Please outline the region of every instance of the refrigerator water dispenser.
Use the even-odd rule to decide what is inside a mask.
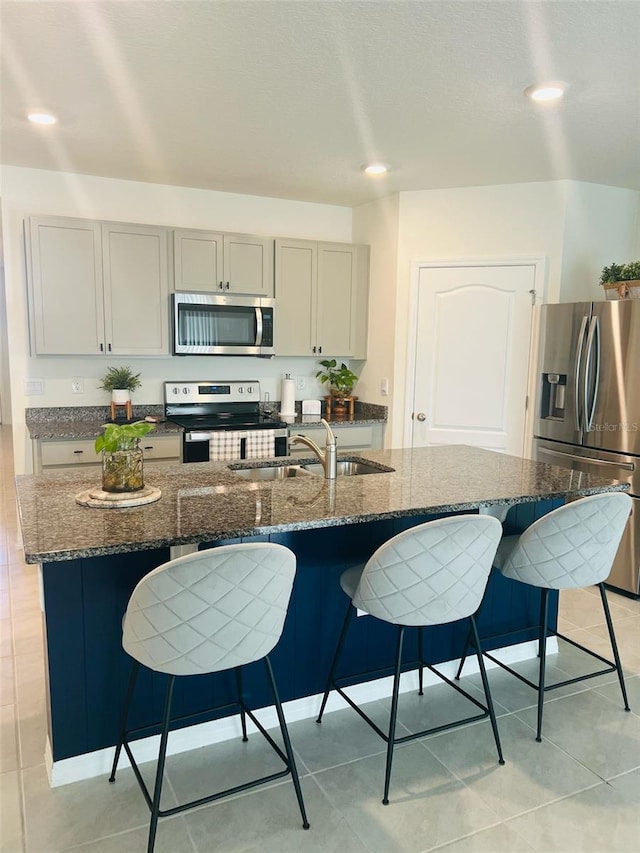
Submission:
[[[560,420],[564,420],[565,414],[565,397],[567,378],[567,374],[553,373],[542,373],[542,384],[541,407],[540,417],[544,419]]]

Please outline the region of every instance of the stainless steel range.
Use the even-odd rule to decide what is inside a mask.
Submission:
[[[260,411],[260,382],[248,380],[234,380],[228,381],[206,380],[207,381],[165,382],[165,418],[184,428],[182,461],[186,463],[205,461],[216,461],[236,459],[267,458],[287,455],[287,423]]]

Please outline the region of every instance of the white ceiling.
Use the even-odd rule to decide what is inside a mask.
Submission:
[[[14,165],[350,206],[396,191],[565,179],[640,189],[640,0],[501,1],[453,0],[386,1],[248,0],[82,0],[71,2],[2,0],[2,163]],[[570,86],[561,104],[535,106],[522,92],[532,82],[549,79],[566,81]],[[56,128],[37,128],[26,123],[25,111],[44,107],[60,116]],[[359,166],[372,158],[388,162],[393,169],[385,178],[366,179]]]

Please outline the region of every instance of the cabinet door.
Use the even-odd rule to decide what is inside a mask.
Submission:
[[[223,235],[214,232],[189,230],[174,230],[173,235],[174,261],[174,287],[175,291],[196,292],[221,292],[223,284]]]
[[[143,226],[104,224],[102,228],[103,246],[106,344],[107,354],[126,355],[169,355],[167,229]]]
[[[312,356],[315,343],[315,312],[312,307],[316,296],[317,274],[317,243],[309,241],[279,239],[275,240],[276,299],[275,325],[274,338],[276,356]]]
[[[63,354],[74,355],[98,355],[104,345],[104,321],[102,291],[102,264],[100,226],[98,222],[50,217],[30,217],[27,227],[27,250],[31,351],[33,355]]]
[[[317,339],[318,351],[324,356],[350,356],[354,349],[353,315],[355,296],[355,246],[343,244],[318,243],[317,331]]]
[[[224,235],[224,290],[235,293],[242,293],[270,297],[274,296],[274,242],[272,238],[265,238],[249,235],[230,235]]]

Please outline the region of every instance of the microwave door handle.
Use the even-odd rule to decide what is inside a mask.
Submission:
[[[575,360],[576,365],[574,378],[575,388],[575,407],[576,427],[578,432],[582,433],[581,402],[581,392],[580,381],[581,367],[584,339],[585,332],[589,318],[586,314],[582,319],[577,341]]]
[[[592,387],[593,388],[592,397],[587,416],[587,410],[585,405],[585,428],[588,433],[593,427],[593,420],[598,397],[601,354],[600,347],[600,339],[599,318],[596,316],[591,319],[587,343],[587,358],[585,368],[585,403],[588,397],[592,357],[594,361],[595,376]]]
[[[255,346],[262,346],[263,332],[263,315],[262,308],[258,307],[255,309],[256,313],[256,337]]]

